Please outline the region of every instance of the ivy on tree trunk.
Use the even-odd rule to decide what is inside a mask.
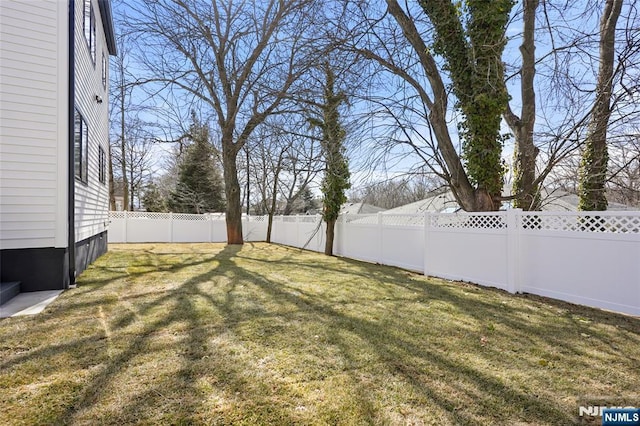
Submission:
[[[475,185],[476,210],[495,210],[499,209],[504,169],[501,156],[503,138],[500,133],[501,116],[506,110],[509,98],[504,82],[504,66],[502,60],[502,53],[506,44],[505,31],[514,2],[510,0],[469,0],[463,3],[449,0],[420,0],[419,2],[435,29],[434,51],[445,59],[445,70],[449,72],[451,88],[457,99],[457,107],[464,116],[459,126],[459,134],[463,143],[463,157],[470,182]]]
[[[325,255],[332,255],[335,231],[335,224],[338,218],[341,206],[347,201],[345,192],[350,186],[350,174],[345,152],[344,142],[346,133],[341,124],[339,107],[347,99],[343,93],[335,91],[335,76],[332,67],[327,63],[324,70],[326,78],[323,103],[320,107],[321,118],[313,118],[309,120],[312,125],[321,129],[322,133],[321,143],[326,165],[321,187],[323,195],[323,219],[326,225]]]

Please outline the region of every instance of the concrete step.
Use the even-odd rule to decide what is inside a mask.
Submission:
[[[13,282],[0,282],[0,305],[4,304],[20,293],[20,282],[17,281]]]

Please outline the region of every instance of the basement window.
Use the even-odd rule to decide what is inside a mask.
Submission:
[[[76,179],[86,184],[88,180],[88,128],[86,122],[80,113],[76,108],[75,112],[74,123],[74,171]]]

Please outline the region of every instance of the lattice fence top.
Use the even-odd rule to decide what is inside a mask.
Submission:
[[[640,233],[640,216],[636,216],[627,214],[610,214],[584,213],[553,215],[554,214],[542,214],[528,213],[521,216],[521,228],[525,230],[538,230],[559,231],[578,232],[601,233]]]
[[[191,214],[179,213],[174,213],[173,216],[173,220],[190,221],[208,221],[209,219],[208,215]]]
[[[378,224],[378,214],[371,215],[361,214],[347,214],[343,216],[346,223],[363,224]]]
[[[301,215],[303,216],[298,216],[299,220],[299,222],[306,223],[317,223],[317,221],[321,220],[321,216],[317,215]]]
[[[558,231],[588,233],[640,234],[640,212],[564,212],[560,213],[542,212],[503,212],[471,213],[465,212],[427,215],[430,227],[454,229],[495,230],[506,229],[509,215],[515,215],[518,229],[529,231]],[[341,218],[346,224],[423,227],[425,223],[425,214],[345,214]],[[189,221],[218,221],[226,219],[224,213],[197,214],[113,211],[108,213],[111,219],[143,219]],[[275,216],[273,220],[290,223],[316,223],[322,219],[320,215],[293,215],[291,216]],[[254,222],[267,222],[267,216],[246,216],[242,219]]]
[[[442,214],[430,215],[430,223],[431,227],[461,229],[484,229],[491,230],[502,229],[507,228],[506,217],[503,213],[498,213],[474,214],[464,213],[463,214],[456,213],[452,214]]]
[[[128,219],[168,219],[171,217],[171,213],[148,212],[133,212],[129,211],[127,212],[116,212],[119,213],[124,213]]]
[[[389,226],[413,226],[420,227],[424,226],[424,214],[415,215],[399,214],[381,214],[382,225]]]

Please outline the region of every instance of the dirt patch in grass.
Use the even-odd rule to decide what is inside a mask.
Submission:
[[[0,402],[4,422],[11,424],[433,424],[572,424],[578,422],[578,405],[606,400],[615,405],[640,406],[640,319],[529,296],[513,296],[501,291],[420,276],[406,271],[277,246],[259,243],[233,247],[219,244],[115,245],[78,279],[78,288],[66,292],[40,315],[0,320]]]

